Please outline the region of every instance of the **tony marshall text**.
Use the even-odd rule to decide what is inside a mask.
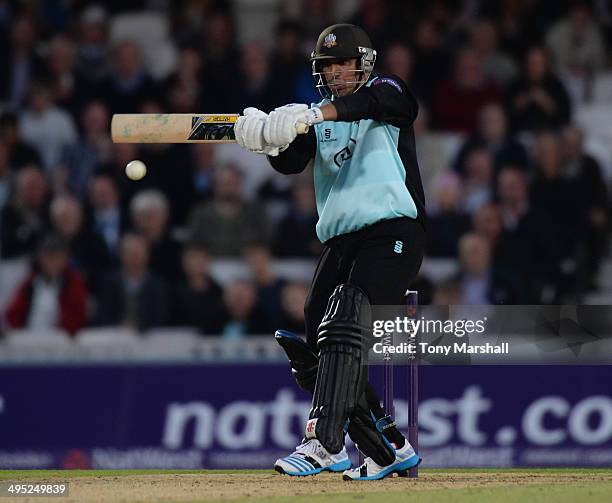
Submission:
[[[456,342],[451,345],[431,345],[427,342],[415,343],[403,343],[396,345],[387,345],[383,342],[378,342],[373,345],[373,351],[378,354],[417,354],[417,346],[420,354],[436,354],[448,356],[450,354],[509,354],[509,342],[504,342],[497,345],[488,343],[477,345],[469,345],[465,342]]]

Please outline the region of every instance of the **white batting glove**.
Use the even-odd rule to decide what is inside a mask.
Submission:
[[[256,108],[250,107],[243,110],[243,115],[238,118],[234,126],[234,130],[236,141],[241,147],[255,153],[277,156],[279,151],[278,147],[267,145],[264,138],[263,131],[264,126],[269,115]]]
[[[323,121],[323,115],[321,111],[318,107],[309,108],[304,104],[290,104],[276,109],[270,113],[264,127],[264,138],[267,144],[275,146],[283,149],[295,139],[298,133],[297,129],[299,124],[306,124],[308,127]]]

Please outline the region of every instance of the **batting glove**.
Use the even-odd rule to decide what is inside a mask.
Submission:
[[[270,145],[276,146],[283,149],[295,139],[298,133],[298,125],[304,125],[311,126],[323,121],[323,115],[321,111],[318,107],[309,108],[304,104],[290,104],[276,109],[270,113],[264,127],[264,137],[266,142]]]
[[[238,118],[234,126],[234,130],[236,141],[240,146],[254,153],[263,154],[274,156],[278,155],[279,151],[278,147],[266,144],[263,133],[264,126],[269,115],[256,108],[250,107],[243,110],[243,115]]]

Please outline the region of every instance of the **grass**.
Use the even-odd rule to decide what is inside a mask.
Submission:
[[[62,478],[108,476],[150,475],[171,474],[260,474],[273,473],[272,470],[264,469],[242,470],[178,470],[156,469],[121,470],[38,470],[0,470],[0,480],[11,480],[37,478]],[[468,473],[472,472],[493,473],[530,473],[571,474],[608,473],[612,475],[612,468],[509,468],[505,469],[495,468],[422,468],[419,473]]]
[[[364,492],[364,483],[346,482],[350,492],[340,493],[333,489],[327,491],[320,486],[309,494],[296,494],[289,496],[249,497],[248,502],[265,503],[355,503],[369,502],[382,503],[447,503],[515,503],[569,503],[584,502],[589,503],[612,502],[612,468],[565,468],[493,469],[489,468],[449,469],[421,469],[424,475],[431,474],[454,475],[470,473],[494,476],[512,473],[520,476],[511,482],[507,478],[498,485],[481,485],[453,487],[428,486],[425,482],[414,481],[409,485],[385,485],[385,492],[366,482],[369,492]],[[272,474],[272,470],[0,470],[0,481],[20,482],[30,480],[46,480],[55,478],[65,481],[75,477],[127,477],[136,475],[219,474],[250,474],[263,475]],[[533,474],[556,476],[557,483],[534,480],[535,484],[521,484],[520,475],[528,476]],[[607,480],[588,480],[588,474],[603,474]],[[190,503],[210,503],[211,499],[195,500]],[[584,480],[568,477],[571,475],[584,475]],[[229,501],[247,501],[238,497]],[[567,483],[562,477],[568,474]],[[125,498],[120,501],[131,501]]]

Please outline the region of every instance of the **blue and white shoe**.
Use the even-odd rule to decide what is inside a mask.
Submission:
[[[338,454],[332,454],[327,451],[317,439],[310,439],[299,445],[291,455],[277,460],[274,465],[274,469],[279,473],[294,476],[304,476],[315,475],[323,471],[340,472],[347,470],[351,467],[351,462],[344,447]]]
[[[365,458],[364,462],[361,466],[347,470],[343,474],[343,480],[379,480],[391,476],[394,472],[401,476],[406,476],[409,469],[415,467],[421,462],[421,458],[417,455],[411,445],[406,441],[404,446],[400,449],[396,451],[396,459],[391,465],[385,466],[380,466],[370,458]]]

